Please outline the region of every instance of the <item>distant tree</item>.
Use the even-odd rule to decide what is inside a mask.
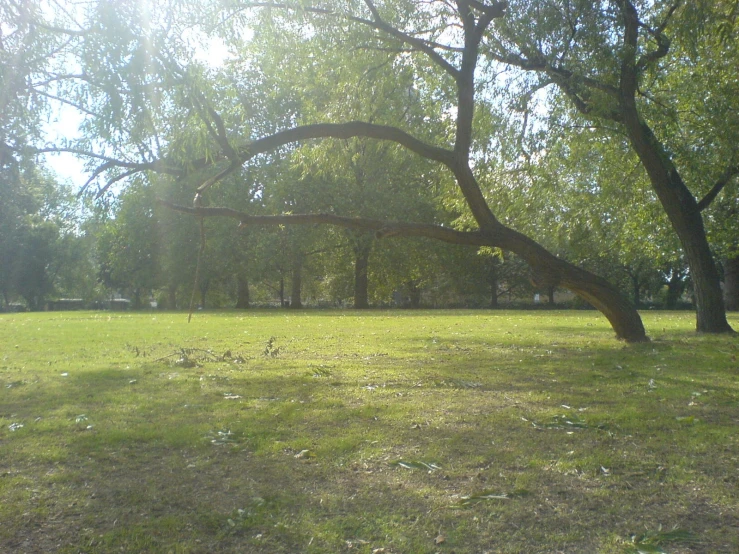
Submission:
[[[98,239],[99,275],[104,285],[110,289],[128,293],[132,296],[132,308],[137,309],[143,307],[143,303],[151,292],[160,286],[160,232],[154,213],[155,204],[151,187],[141,184],[131,186],[118,197],[113,217],[107,221]]]

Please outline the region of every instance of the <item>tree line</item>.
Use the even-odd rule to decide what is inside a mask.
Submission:
[[[168,291],[185,271],[202,242],[199,287],[208,291],[208,272],[217,270],[256,284],[273,249],[287,261],[292,289],[301,289],[311,269],[324,285],[353,267],[353,304],[369,305],[368,283],[401,283],[417,296],[418,281],[461,283],[467,279],[508,284],[495,273],[523,262],[535,290],[567,289],[603,313],[619,337],[635,342],[647,338],[636,307],[661,295],[665,305],[675,306],[689,288],[699,332],[732,332],[724,312],[736,308],[739,111],[737,89],[736,2],[630,1],[453,1],[234,2],[210,5],[182,0],[146,5],[136,2],[68,2],[62,11],[40,2],[3,1],[3,165],[8,175],[47,152],[69,151],[88,161],[90,179],[82,188],[103,201],[116,191],[96,236],[100,279],[110,287],[145,276]],[[50,145],[44,134],[43,117],[60,104],[76,111],[82,122],[76,136]],[[154,241],[164,228],[189,239],[189,248],[145,249],[152,260],[124,260],[136,241]],[[457,271],[479,265],[486,271]]]

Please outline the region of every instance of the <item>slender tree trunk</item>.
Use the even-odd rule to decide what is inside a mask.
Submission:
[[[677,270],[673,269],[670,278],[667,282],[667,290],[665,300],[665,308],[671,310],[676,308],[679,299],[684,289],[683,275]]]
[[[200,294],[200,306],[202,310],[206,309],[206,299],[207,293],[209,289],[209,280],[202,280],[199,286]]]
[[[297,261],[294,265],[292,272],[292,274],[290,304],[290,309],[302,309],[303,307],[301,299],[302,277],[302,261]]]
[[[168,301],[167,299],[168,304],[167,308],[171,310],[176,310],[177,306],[177,301],[176,297],[177,287],[173,285],[170,285],[167,290],[168,294]]]
[[[548,297],[549,305],[553,306],[555,303],[555,293],[556,287],[552,286],[548,286]]]
[[[132,308],[135,310],[139,310],[141,307],[141,293],[139,288],[135,288],[133,291],[133,304]]]
[[[368,272],[369,258],[371,251],[371,241],[364,244],[360,243],[354,247],[355,258],[354,275],[354,309],[365,309],[369,308],[368,293]]]
[[[414,280],[409,280],[407,284],[409,292],[410,306],[413,309],[417,309],[420,307],[421,301],[422,290],[417,284]]]
[[[241,275],[236,275],[237,287],[237,301],[235,307],[237,309],[246,309],[250,308],[250,297],[249,284],[247,278]]]
[[[281,277],[279,283],[279,291],[280,307],[285,307],[285,288],[284,277]]]
[[[726,302],[726,306],[728,310],[735,311],[739,310],[739,256],[734,257],[726,260],[725,265],[725,276],[724,287]]]
[[[488,276],[488,281],[490,289],[490,309],[496,309],[499,307],[498,298],[498,274],[497,261],[494,259],[490,261],[490,266]]]

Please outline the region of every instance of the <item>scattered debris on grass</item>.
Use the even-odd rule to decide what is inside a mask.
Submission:
[[[227,362],[238,364],[246,362],[245,358],[239,355],[234,356],[230,350],[226,350],[223,354],[217,354],[209,349],[185,348],[180,348],[172,353],[155,359],[154,362],[159,362],[166,361],[171,365],[184,368],[201,367],[206,363]]]
[[[525,489],[517,489],[510,493],[503,493],[491,490],[486,490],[473,495],[462,496],[459,501],[454,507],[468,507],[481,502],[497,500],[510,500],[519,497],[529,496],[530,492]]]
[[[236,444],[237,440],[236,441],[235,435],[230,429],[225,429],[214,432],[209,433],[208,438],[212,444],[217,445]]]
[[[441,466],[432,462],[416,461],[396,460],[398,461],[390,462],[390,465],[401,467],[407,469],[419,469],[426,470],[432,472],[436,470],[441,469]]]
[[[323,366],[319,366],[311,369],[310,375],[316,378],[325,377],[329,377],[333,375],[332,371]]]
[[[681,543],[686,544],[698,542],[690,531],[674,528],[670,531],[662,531],[661,525],[656,532],[648,530],[640,535],[632,535],[624,550],[624,554],[650,554],[657,553],[668,554],[667,550],[663,549],[663,545],[667,543]]]
[[[535,429],[542,430],[566,430],[570,431],[574,430],[591,429],[607,430],[606,425],[601,423],[596,425],[591,424],[576,414],[562,414],[552,416],[551,420],[547,422],[541,422],[521,417],[522,421],[530,422]]]
[[[480,388],[484,385],[479,382],[462,380],[460,379],[446,379],[439,381],[435,381],[434,383],[436,387],[445,387],[459,389],[475,389]]]
[[[273,335],[268,341],[263,352],[263,355],[269,357],[276,357],[280,355],[281,347],[275,345],[277,339]]]

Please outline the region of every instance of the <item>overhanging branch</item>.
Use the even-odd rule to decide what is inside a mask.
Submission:
[[[396,222],[357,217],[348,217],[331,214],[289,214],[258,216],[252,215],[229,208],[223,207],[190,207],[179,205],[163,200],[158,200],[159,204],[176,211],[199,217],[226,217],[238,220],[240,228],[251,226],[310,225],[331,225],[351,229],[375,232],[376,238],[401,237],[426,237],[454,244],[476,246],[492,246],[491,240],[478,231],[464,232],[433,224]]]
[[[448,167],[452,167],[454,163],[454,153],[446,149],[430,145],[395,127],[356,121],[344,123],[329,123],[301,126],[279,132],[269,136],[261,138],[237,150],[241,165],[260,154],[266,153],[288,144],[305,140],[319,138],[333,138],[346,139],[356,137],[364,137],[395,142],[424,158],[440,162]],[[210,179],[198,188],[199,194],[214,184],[218,180]]]

